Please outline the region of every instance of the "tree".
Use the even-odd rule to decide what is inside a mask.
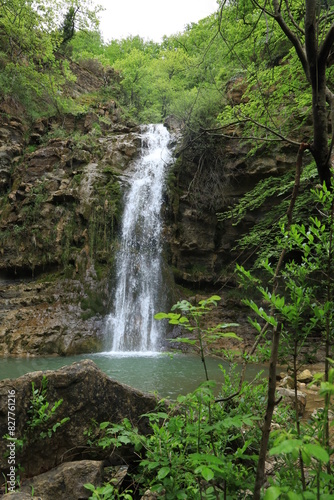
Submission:
[[[333,175],[331,161],[334,136],[334,96],[329,84],[330,80],[329,75],[332,62],[332,49],[334,42],[334,8],[327,2],[320,2],[316,0],[281,0],[238,0],[233,3],[233,7],[244,24],[248,26],[248,34],[244,31],[239,39],[249,39],[265,25],[265,42],[268,48],[270,37],[275,33],[275,29],[279,28],[280,32],[291,45],[292,51],[288,49],[289,59],[293,61],[293,50],[304,75],[304,82],[311,92],[311,104],[313,124],[312,130],[314,138],[299,139],[300,144],[297,162],[297,169],[295,189],[292,199],[293,203],[298,190],[301,165],[301,156],[305,149],[309,149],[315,161],[320,182],[325,184],[328,190],[332,189],[332,179]],[[263,425],[259,457],[254,492],[254,499],[259,500],[264,480],[264,466],[269,437],[271,420],[275,403],[275,391],[276,385],[275,376],[280,332],[278,324],[273,330],[268,391],[268,401],[266,414]],[[274,131],[249,114],[246,118],[243,113],[242,118],[283,139],[284,135],[278,128]],[[224,1],[220,10],[220,33],[227,45],[229,43],[222,24]],[[271,89],[267,94],[269,101],[273,93],[272,88],[279,89],[281,81],[284,88],[284,81],[271,80]],[[262,67],[262,73],[255,76],[257,80],[253,88],[261,87],[261,77],[268,75],[267,68]],[[285,253],[283,249],[282,256],[277,265],[274,282],[276,286],[283,259]],[[288,215],[288,225],[290,229],[292,209]],[[332,139],[329,145],[329,132],[332,126]],[[283,74],[284,70],[281,64],[278,73]],[[265,101],[266,96],[261,92],[261,99]],[[276,35],[276,43],[281,43]],[[242,113],[235,112],[236,117]],[[273,25],[269,23],[271,18]]]
[[[79,1],[75,0],[0,0],[0,49],[2,69],[0,73],[0,97],[11,97],[25,106],[28,115],[34,117],[46,114],[51,114],[67,106],[66,96],[62,96],[62,88],[65,82],[73,79],[68,63],[62,58],[57,57],[60,45],[74,34],[74,30],[96,28],[98,24],[97,14],[101,7],[92,7],[92,0]],[[62,25],[63,12],[68,13]]]
[[[72,5],[67,12],[64,18],[63,25],[61,26],[62,36],[62,45],[65,45],[74,37],[75,33],[75,18],[79,8],[74,8]]]
[[[58,12],[57,21],[59,24],[59,12],[67,11],[63,19],[60,23],[60,31],[62,40],[61,41],[62,45],[66,45],[74,36],[76,32],[81,31],[89,32],[90,31],[98,31],[99,21],[97,16],[103,9],[100,5],[94,6],[91,0],[80,1],[78,0],[58,0]]]
[[[253,34],[261,17],[265,20],[267,41],[274,28],[268,25],[271,18],[292,46],[302,67],[306,82],[312,93],[313,139],[309,141],[309,149],[316,163],[319,177],[321,183],[325,182],[330,189],[332,175],[331,156],[334,135],[332,132],[332,140],[329,145],[329,131],[332,121],[330,117],[334,115],[334,95],[328,85],[328,69],[332,65],[334,36],[334,8],[331,2],[320,2],[316,0],[287,0],[283,1],[275,0],[268,1],[252,0],[237,0],[234,4],[234,8],[238,10],[239,14],[247,24],[250,16],[254,16],[254,12],[250,15],[250,6],[256,9],[257,17],[253,22],[249,34]],[[225,5],[223,1],[220,12],[220,24],[222,21],[222,10]],[[219,28],[223,30],[221,23]]]

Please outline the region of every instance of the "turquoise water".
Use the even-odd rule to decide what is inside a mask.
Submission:
[[[124,353],[98,353],[71,357],[19,358],[1,358],[0,363],[0,379],[11,378],[16,378],[28,372],[43,370],[53,370],[84,359],[90,359],[109,376],[118,381],[145,392],[156,392],[162,397],[174,398],[179,394],[185,394],[196,389],[205,379],[203,366],[199,357],[190,355],[176,354],[172,355],[152,353],[138,353],[134,354]],[[227,370],[229,365],[216,358],[207,358],[209,378],[217,382],[217,393],[224,382],[224,377],[219,365],[223,365]],[[253,378],[262,368],[256,365],[247,367],[247,379]]]

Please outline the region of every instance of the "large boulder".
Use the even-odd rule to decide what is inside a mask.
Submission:
[[[34,490],[34,495],[40,497],[44,500],[51,500],[63,498],[69,500],[87,499],[92,495],[89,490],[84,488],[84,484],[90,483],[96,486],[101,485],[103,480],[103,461],[81,460],[83,461],[71,462],[62,464],[55,468],[45,473],[23,482],[21,486],[21,491],[29,493]]]
[[[106,459],[110,454],[110,450],[92,449],[87,445],[87,435],[83,434],[90,429],[95,429],[94,424],[107,421],[115,423],[127,418],[143,432],[148,431],[147,422],[141,415],[154,410],[157,404],[156,398],[133,389],[108,377],[90,360],[85,360],[54,371],[42,371],[30,373],[16,379],[7,379],[0,382],[0,434],[1,438],[8,433],[8,403],[14,403],[8,399],[10,393],[15,395],[15,423],[15,436],[18,440],[27,438],[21,451],[18,442],[13,452],[8,448],[8,440],[0,439],[0,469],[9,474],[9,458],[5,456],[9,449],[16,466],[21,466],[20,478],[30,477],[47,471],[64,462],[83,459],[88,457],[97,460]],[[32,417],[30,410],[32,403],[32,383],[36,389],[40,389],[43,376],[48,380],[45,401],[48,401],[50,410],[57,401],[63,400],[52,418],[41,426],[29,427]],[[40,437],[41,430],[47,433],[57,423],[66,418],[70,419],[45,438]]]

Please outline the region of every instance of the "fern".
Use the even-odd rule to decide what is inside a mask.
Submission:
[[[288,207],[294,183],[294,172],[289,172],[281,177],[271,177],[260,180],[254,189],[245,194],[238,204],[233,207],[227,212],[217,214],[218,220],[223,221],[229,219],[233,219],[233,225],[237,225],[244,220],[245,216],[251,212],[264,207],[267,203],[264,217],[259,218],[249,232],[240,236],[233,250],[238,250],[244,252],[255,252],[256,256],[254,264],[254,267],[258,267],[259,263],[264,257],[269,258],[278,256],[280,250],[277,246],[276,242],[280,232],[280,228],[281,224],[284,220]],[[314,204],[310,188],[317,175],[315,164],[313,162],[304,168],[300,184],[301,184],[300,193],[295,204],[294,219],[296,223],[301,222],[311,214],[314,209]],[[272,199],[271,208],[268,209],[269,203]]]

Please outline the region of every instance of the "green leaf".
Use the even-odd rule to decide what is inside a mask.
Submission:
[[[293,439],[283,441],[276,446],[271,449],[270,448],[269,454],[272,455],[282,454],[285,453],[285,454],[290,453],[295,450],[299,450],[302,445],[302,441],[301,440]]]
[[[281,489],[280,488],[275,486],[270,486],[266,491],[264,496],[264,500],[275,500],[279,497],[281,493]]]
[[[110,424],[109,422],[102,422],[100,425],[100,429],[102,429],[102,430],[108,427]]]
[[[192,340],[188,338],[182,338],[178,337],[178,338],[172,340],[173,342],[184,343],[192,345],[195,345],[196,344],[196,340]]]
[[[222,323],[216,326],[217,330],[219,328],[225,328],[238,327],[239,325],[239,323]]]
[[[167,313],[161,312],[158,313],[154,315],[154,319],[161,320],[161,319],[165,319],[169,317]]]
[[[90,491],[94,492],[95,491],[95,487],[94,485],[90,483],[86,483],[85,485],[84,483],[84,487]]]
[[[328,382],[321,382],[320,391],[319,389],[319,394],[320,396],[324,396],[326,394],[334,394],[334,384],[332,384]]]
[[[201,468],[201,473],[203,477],[206,481],[210,481],[214,477],[214,473],[212,469],[209,468],[204,466],[204,467]]]
[[[215,295],[211,296],[208,300],[209,301],[220,301],[221,299],[221,297],[217,295]]]
[[[169,324],[173,325],[177,325],[181,322],[177,319],[174,318],[169,320]]]
[[[327,452],[324,448],[319,445],[310,443],[303,446],[304,449],[307,453],[321,462],[326,463],[330,462],[329,461],[329,456]]]
[[[287,495],[288,495],[289,500],[303,500],[303,494],[298,494],[290,491]]]
[[[212,338],[231,338],[239,340],[242,340],[242,338],[237,336],[234,332],[217,332],[212,335]]]
[[[157,477],[159,478],[157,479],[162,479],[166,477],[170,472],[170,468],[168,467],[162,467],[159,471]]]
[[[126,444],[132,443],[131,442],[131,440],[126,436],[124,435],[122,435],[118,437],[118,439],[121,443]]]

